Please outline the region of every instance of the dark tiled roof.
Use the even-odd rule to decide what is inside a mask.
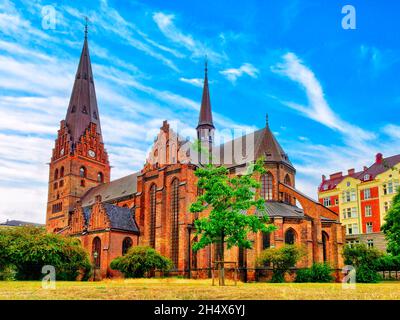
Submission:
[[[304,218],[304,212],[301,208],[281,202],[273,201],[269,201],[265,203],[265,207],[267,215],[272,218],[274,217],[295,218]]]
[[[135,194],[137,190],[137,177],[139,174],[138,172],[113,181],[108,183],[102,184],[89,190],[82,198],[82,206],[85,207],[89,206],[95,203],[96,196],[100,195],[103,202],[109,202],[121,198]]]
[[[113,229],[134,232],[139,232],[139,230],[130,209],[126,207],[121,207],[111,204],[107,203],[103,203],[106,213],[110,220],[112,230]],[[83,208],[84,213],[86,222],[88,225],[91,214],[91,210],[92,211],[90,207],[85,207],[87,208]]]
[[[7,220],[6,222],[2,223],[0,223],[1,226],[36,226],[40,227],[41,226],[45,226],[42,224],[34,223],[30,222],[15,220]]]
[[[230,167],[246,163],[246,162],[259,159],[260,157],[264,157],[267,162],[282,162],[288,165],[294,169],[293,165],[270,129],[268,125],[265,128],[261,129],[228,142],[216,148],[215,152],[220,154],[221,163],[226,166]],[[246,155],[246,148],[249,155],[250,159],[236,159],[241,155]],[[241,146],[241,150],[236,150],[235,146]]]
[[[372,165],[366,170],[360,173],[358,177],[360,180],[364,180],[364,176],[367,174],[370,175],[371,179],[373,179],[378,175],[388,170],[397,164],[400,163],[400,154],[394,156],[383,158],[381,162],[379,163],[376,162]]]

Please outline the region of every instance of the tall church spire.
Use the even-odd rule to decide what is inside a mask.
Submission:
[[[85,18],[85,34],[83,48],[81,53],[80,60],[76,74],[73,89],[71,95],[66,117],[66,123],[70,133],[72,141],[74,144],[78,141],[80,137],[89,126],[91,122],[95,124],[101,140],[101,129],[98,109],[94,83],[87,39],[87,18]]]
[[[197,130],[201,129],[202,128],[214,128],[212,117],[211,105],[210,98],[208,82],[208,73],[207,60],[206,58],[205,65],[205,74],[203,90],[201,106],[198,125]]]

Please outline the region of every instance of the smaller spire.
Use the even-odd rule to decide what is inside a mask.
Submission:
[[[208,72],[208,58],[206,53],[205,58],[205,75],[207,78]]]
[[[266,127],[269,127],[269,117],[267,112],[266,115]]]

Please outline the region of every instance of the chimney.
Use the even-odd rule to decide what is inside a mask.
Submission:
[[[324,175],[322,175],[322,182],[325,182],[326,178],[326,176]]]
[[[342,172],[338,172],[330,175],[330,179],[332,179],[341,178],[342,176]]]
[[[383,159],[383,157],[382,153],[377,153],[376,156],[376,162],[377,164],[381,164]]]
[[[366,166],[365,166],[363,167],[363,171],[365,171],[369,168]]]
[[[352,169],[348,169],[348,175],[350,176],[354,174],[355,173],[355,169],[353,167]]]

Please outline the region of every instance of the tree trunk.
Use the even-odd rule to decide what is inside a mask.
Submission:
[[[224,259],[224,233],[222,233],[221,236],[221,242],[219,256],[219,261],[220,259],[221,263],[219,263],[219,284],[220,286],[224,286],[225,284],[225,276]]]

